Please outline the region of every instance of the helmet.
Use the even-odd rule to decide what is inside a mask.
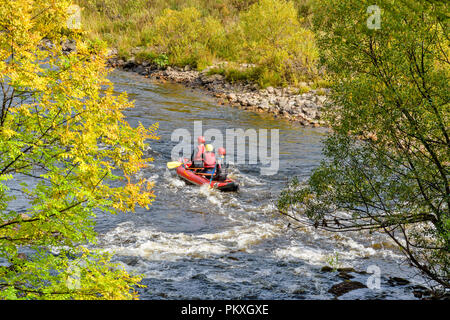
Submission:
[[[199,136],[198,139],[198,143],[200,144],[204,144],[205,142],[206,141],[204,136]]]
[[[225,148],[221,147],[219,148],[218,149],[218,154],[221,155],[225,155],[226,153],[226,152]]]
[[[209,144],[206,144],[205,148],[207,152],[212,152],[214,149],[213,145]]]

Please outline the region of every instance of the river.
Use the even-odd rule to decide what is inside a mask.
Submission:
[[[379,270],[380,288],[365,288],[352,291],[339,297],[339,299],[415,299],[412,286],[422,281],[416,270],[406,264],[402,255],[383,234],[368,235],[364,233],[335,234],[303,226],[292,228],[286,218],[279,215],[276,209],[277,197],[287,181],[295,175],[304,182],[323,157],[321,141],[327,131],[322,128],[307,128],[283,121],[275,121],[268,116],[217,104],[213,98],[202,93],[176,84],[158,83],[133,73],[114,71],[110,76],[117,92],[127,91],[136,108],[126,111],[127,119],[133,126],[140,122],[147,126],[159,121],[159,141],[150,141],[150,148],[145,155],[155,159],[140,175],[155,182],[155,200],[148,210],[140,208],[133,214],[98,215],[96,228],[99,238],[98,247],[115,253],[114,260],[119,262],[130,272],[142,274],[146,288],[139,289],[140,299],[334,299],[329,287],[344,281],[334,272],[322,272],[321,268],[333,261],[341,267],[352,267],[358,271],[366,271],[369,265]],[[280,166],[277,174],[269,176],[260,175],[259,165],[231,164],[231,174],[239,181],[240,191],[235,193],[224,193],[187,184],[166,168],[172,148],[178,143],[171,141],[171,133],[178,128],[185,128],[193,134],[193,121],[202,121],[203,129],[216,128],[224,132],[228,128],[257,129],[279,129],[280,145]],[[353,280],[366,284],[370,277],[377,274],[351,273]],[[392,285],[388,280],[393,277],[407,278],[411,283],[407,285]]]

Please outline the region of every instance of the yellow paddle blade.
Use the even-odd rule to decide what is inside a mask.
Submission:
[[[172,162],[168,162],[167,164],[167,168],[172,169],[176,168],[182,165],[183,163],[176,161]]]

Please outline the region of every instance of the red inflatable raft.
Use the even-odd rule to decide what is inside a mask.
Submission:
[[[215,188],[221,191],[237,191],[239,187],[237,183],[233,180],[229,179],[222,181],[212,180],[210,184],[210,175],[207,175],[195,172],[195,170],[190,169],[191,163],[188,162],[180,166],[176,169],[177,175],[189,183],[197,185],[201,185],[208,184],[213,188]]]

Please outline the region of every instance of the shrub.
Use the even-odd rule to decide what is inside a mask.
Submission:
[[[152,1],[144,0],[133,1],[113,0],[77,0],[86,9],[84,22],[88,27],[94,37],[100,37],[118,49],[119,55],[123,58],[129,57],[134,47],[142,47],[136,59],[149,57],[145,60],[153,61],[157,57],[164,54],[168,59],[163,63],[180,66],[189,65],[198,69],[203,69],[217,60],[233,63],[236,67],[227,67],[229,78],[235,81],[240,79],[257,81],[261,86],[276,86],[290,84],[296,85],[303,81],[315,81],[320,73],[316,70],[317,56],[313,33],[302,26],[310,26],[312,4],[319,0],[223,0],[219,1],[199,0],[173,0],[169,1],[157,0]],[[245,62],[258,65],[256,69],[243,71],[236,64]]]
[[[165,53],[168,55],[170,64],[183,66],[188,64],[194,67],[203,68],[212,63],[214,56],[214,48],[223,42],[224,30],[220,22],[211,16],[205,17],[195,8],[186,8],[180,11],[166,9],[161,16],[157,17],[152,25],[144,31],[144,37],[149,41],[148,45],[152,46],[158,53]]]
[[[297,15],[297,11],[292,2],[276,0],[262,0],[251,7],[240,15],[240,22],[236,31],[237,37],[241,38],[243,43],[242,50],[242,58],[248,61],[265,67],[272,73],[278,73],[283,82],[295,82],[304,79],[316,76],[317,50],[314,41],[314,36],[312,32],[301,27]]]

